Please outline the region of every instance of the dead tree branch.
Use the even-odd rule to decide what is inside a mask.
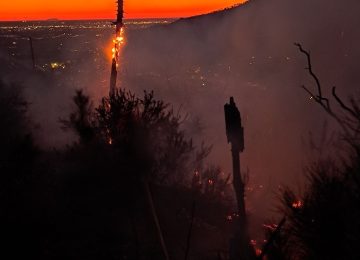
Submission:
[[[312,96],[316,102],[320,104],[328,113],[333,114],[332,110],[331,109],[329,100],[322,95],[322,89],[319,78],[317,76],[312,69],[311,56],[310,52],[303,49],[302,45],[298,43],[294,43],[299,49],[301,53],[305,54],[307,61],[308,66],[306,69],[314,80],[316,84],[318,92],[317,95],[313,94],[306,86],[302,86],[302,88]]]
[[[356,112],[344,104],[344,102],[337,96],[336,92],[336,88],[335,85],[332,89],[332,94],[335,99],[341,107],[344,110],[348,112],[351,116],[355,117],[355,119],[358,119],[358,115],[355,113]]]
[[[339,115],[332,110],[329,99],[323,96],[321,83],[318,77],[314,72],[312,66],[311,60],[311,56],[310,52],[305,50],[300,43],[293,44],[298,47],[300,52],[306,56],[307,60],[308,67],[306,69],[315,82],[317,89],[318,94],[315,94],[311,91],[304,85],[302,87],[314,100],[317,103],[332,117],[334,118],[343,130],[348,137],[350,133],[348,127],[348,125]],[[351,108],[347,107],[341,99],[337,95],[334,86],[332,93],[333,96],[337,102],[338,102],[342,109],[346,111],[356,118],[356,114]]]

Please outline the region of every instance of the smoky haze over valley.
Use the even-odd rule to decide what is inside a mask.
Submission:
[[[358,70],[360,54],[360,32],[359,25],[360,2],[355,0],[339,1],[313,0],[294,1],[286,0],[253,0],[245,4],[229,10],[207,15],[176,21],[170,24],[155,25],[147,28],[129,26],[126,35],[126,44],[121,57],[120,85],[137,93],[147,90],[154,90],[156,96],[162,98],[188,116],[183,127],[192,134],[195,142],[204,142],[215,145],[209,162],[219,163],[227,173],[231,170],[230,147],[226,143],[223,106],[230,96],[234,96],[241,113],[245,130],[245,151],[241,156],[243,170],[249,169],[251,184],[264,187],[254,193],[248,193],[249,198],[262,198],[251,200],[250,209],[260,213],[256,203],[268,203],[267,211],[275,206],[270,203],[280,185],[297,185],[304,181],[302,168],[316,156],[308,146],[309,132],[319,141],[326,119],[329,133],[337,130],[333,123],[299,86],[305,85],[313,90],[314,84],[305,69],[306,60],[293,43],[299,42],[312,53],[314,70],[319,76],[326,95],[330,95],[331,86],[337,86],[339,95],[346,98],[351,94],[358,97],[360,77]],[[67,115],[71,108],[71,98],[75,89],[82,88],[96,101],[108,92],[110,65],[105,48],[111,42],[112,32],[109,24],[101,22],[97,28],[87,28],[85,22],[81,27],[78,23],[73,29],[54,26],[50,31],[46,42],[41,40],[42,34],[41,28],[32,32],[39,67],[52,61],[42,58],[42,52],[57,50],[52,60],[66,63],[66,69],[51,72],[47,67],[44,72],[33,75],[25,49],[29,47],[25,41],[15,38],[23,33],[6,30],[2,24],[1,37],[0,61],[10,62],[3,65],[0,74],[8,82],[16,81],[23,84],[27,100],[31,103],[30,112],[35,122],[40,124],[40,132],[36,139],[45,146],[60,146],[73,141],[67,133],[63,133],[58,123],[59,118]],[[22,57],[11,57],[7,42],[15,42],[24,53]],[[200,127],[196,122],[200,118]]]
[[[150,28],[145,31],[130,32],[124,56],[124,86],[141,91],[144,87],[155,90],[157,94],[174,104],[182,105],[182,109],[194,116],[199,116],[205,128],[205,141],[214,144],[212,159],[220,163],[226,170],[230,170],[230,147],[226,145],[226,137],[224,131],[223,104],[228,101],[229,96],[234,96],[242,114],[245,131],[245,151],[242,155],[243,171],[248,167],[250,172],[250,183],[265,185],[261,195],[265,199],[273,197],[279,185],[296,185],[303,182],[303,168],[320,155],[311,151],[309,141],[313,135],[322,157],[327,157],[326,150],[329,144],[323,143],[319,137],[324,135],[324,126],[329,133],[336,131],[333,123],[300,87],[305,85],[314,90],[315,86],[306,69],[306,59],[293,44],[300,41],[306,49],[311,51],[314,69],[319,76],[328,97],[333,86],[337,86],[338,93],[346,99],[350,94],[358,97],[359,91],[357,85],[360,80],[358,72],[360,31],[358,27],[360,5],[358,1],[316,1],[254,0],[248,3],[227,11],[177,21],[170,25]],[[250,198],[260,194],[249,194]]]

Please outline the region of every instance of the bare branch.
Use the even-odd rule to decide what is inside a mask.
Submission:
[[[334,116],[334,114],[331,110],[329,102],[330,101],[326,98],[320,98],[319,96],[315,96],[307,87],[303,85],[302,87],[314,100],[317,103],[321,106],[322,106],[325,111],[332,116]],[[325,105],[323,102],[324,100],[326,103]]]
[[[307,87],[303,85],[302,88],[313,98],[315,98],[313,99],[317,102],[319,102],[318,97],[313,94]]]
[[[358,119],[358,115],[350,108],[344,104],[344,102],[340,99],[336,93],[336,89],[335,85],[332,89],[332,93],[333,97],[334,97],[341,107],[343,109],[349,113],[351,115],[357,119]]]
[[[308,70],[310,75],[314,80],[316,83],[317,88],[318,92],[318,95],[316,95],[305,86],[303,84],[302,88],[310,95],[314,98],[315,102],[317,102],[329,115],[333,117],[342,128],[345,133],[349,135],[349,125],[340,118],[337,114],[333,112],[331,108],[329,99],[322,96],[322,90],[319,78],[317,76],[313,71],[312,69],[311,58],[310,52],[307,51],[303,49],[302,45],[298,43],[294,43],[299,49],[301,53],[305,54],[305,55],[307,59],[308,66],[307,70]],[[356,117],[356,113],[345,105],[337,95],[333,88],[333,95],[341,106],[344,109]]]
[[[306,55],[307,59],[308,67],[307,69],[312,77],[315,81],[317,86],[318,92],[318,97],[321,101],[323,99],[321,86],[318,78],[314,72],[313,72],[312,68],[311,57],[310,52],[307,51],[303,49],[302,45],[299,43],[295,43],[295,47],[296,45],[302,53]]]

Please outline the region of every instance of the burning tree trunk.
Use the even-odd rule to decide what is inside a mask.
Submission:
[[[117,17],[116,21],[113,23],[116,27],[116,31],[115,38],[113,41],[114,45],[114,47],[112,50],[112,64],[111,68],[110,87],[110,95],[113,95],[116,89],[117,76],[119,63],[119,54],[121,46],[124,42],[123,31],[123,25],[124,27],[123,21],[124,5],[124,1],[122,0],[118,0],[117,3],[118,6]]]

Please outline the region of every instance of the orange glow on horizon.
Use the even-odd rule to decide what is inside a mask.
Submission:
[[[0,1],[0,21],[23,20],[41,20],[55,18],[63,20],[98,19],[111,19],[115,18],[116,8],[115,0],[64,0],[60,1],[38,0],[34,1],[24,0],[12,0],[10,1]],[[228,7],[237,4],[245,2],[247,0],[200,0],[196,1],[190,0],[175,1],[163,0],[155,0],[151,1],[145,0],[125,0],[125,18],[157,18],[186,17],[210,12]]]

